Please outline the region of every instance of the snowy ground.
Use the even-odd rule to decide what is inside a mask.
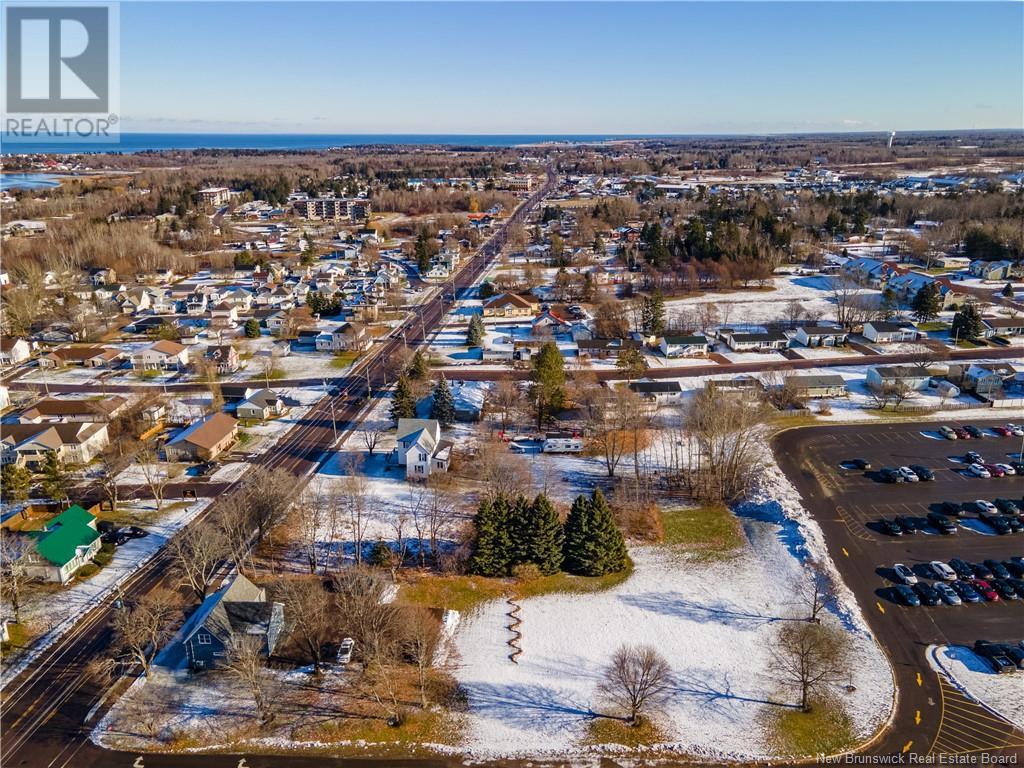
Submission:
[[[454,671],[467,694],[469,707],[467,749],[475,755],[563,753],[580,744],[595,713],[608,711],[596,692],[600,672],[615,649],[624,643],[650,643],[665,655],[673,670],[673,692],[659,724],[673,748],[704,756],[751,758],[772,754],[760,725],[766,712],[793,701],[772,673],[771,638],[781,622],[800,611],[793,598],[793,583],[804,577],[798,559],[788,550],[783,526],[754,518],[743,521],[752,550],[721,564],[694,563],[661,547],[639,546],[630,549],[637,569],[623,585],[597,595],[553,595],[521,601],[522,654],[516,666],[507,661],[507,606],[502,600],[486,604],[473,616],[464,618],[456,632]],[[867,633],[852,629],[851,676],[835,689],[855,722],[858,736],[867,736],[885,719],[892,697],[891,678],[884,658]],[[853,694],[845,692],[846,683],[857,687]]]
[[[87,580],[76,582],[55,592],[29,599],[29,604],[22,612],[22,621],[31,626],[38,638],[31,648],[14,659],[11,667],[4,670],[2,685],[14,677],[43,650],[67,631],[89,610],[109,596],[117,586],[157,553],[171,536],[194,519],[212,500],[208,498],[200,498],[187,505],[168,510],[156,516],[154,502],[147,501],[121,505],[122,510],[153,518],[138,524],[150,533],[147,537],[131,539],[116,549],[112,562]],[[4,612],[9,615],[9,607],[4,605]]]
[[[1020,673],[1002,674],[994,673],[988,663],[969,648],[961,646],[930,646],[927,652],[929,662],[935,670],[944,675],[958,688],[971,698],[1007,719],[1019,727],[1024,729],[1024,698],[1021,694],[1024,687],[1020,679]]]

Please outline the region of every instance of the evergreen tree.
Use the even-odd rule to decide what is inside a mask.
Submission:
[[[256,318],[251,318],[244,324],[244,333],[247,338],[259,338],[261,334],[259,322]]]
[[[898,308],[898,300],[894,291],[890,287],[886,287],[881,294],[881,309],[884,319],[891,320],[897,314]]]
[[[499,496],[492,501],[486,499],[482,501],[474,518],[476,537],[474,551],[469,560],[469,571],[475,574],[494,577],[507,575],[510,565],[511,543],[508,531],[508,503],[504,497]]]
[[[536,406],[538,429],[542,424],[544,419],[561,410],[565,401],[565,379],[564,360],[555,342],[546,342],[540,349],[535,360],[531,377],[533,382],[530,392]]]
[[[589,529],[590,537],[587,550],[589,555],[584,570],[585,575],[598,576],[623,570],[627,564],[627,554],[624,538],[614,519],[612,511],[600,489],[595,489],[589,507],[590,514]]]
[[[448,427],[455,422],[455,407],[454,398],[450,388],[444,376],[442,376],[436,385],[433,392],[433,398],[430,413],[430,418],[435,419],[444,427]]]
[[[0,476],[2,483],[2,491],[3,501],[7,503],[14,503],[24,501],[28,498],[32,482],[31,472],[23,466],[11,463],[3,466]]]
[[[427,361],[421,350],[417,350],[414,354],[409,366],[407,374],[409,378],[416,380],[421,380],[427,376],[429,369]]]
[[[912,301],[911,308],[916,319],[920,322],[927,322],[937,317],[942,308],[942,298],[938,286],[933,283],[926,283],[918,290]]]
[[[532,527],[533,534],[529,550],[529,560],[537,565],[542,574],[549,575],[556,573],[561,569],[564,557],[563,551],[564,539],[563,529],[557,512],[545,494],[538,494],[531,507]]]
[[[431,251],[426,233],[421,231],[416,240],[414,251],[418,268],[421,274],[424,274],[430,270],[431,266]]]
[[[55,451],[49,451],[46,455],[41,472],[43,476],[41,483],[41,488],[45,497],[55,500],[61,500],[66,498],[66,478],[63,465]]]
[[[531,555],[535,532],[534,528],[533,511],[529,502],[524,495],[520,495],[510,502],[508,506],[507,529],[509,540],[509,570],[520,564],[531,562]]]
[[[563,568],[567,571],[574,574],[583,573],[586,566],[587,558],[586,549],[589,536],[590,510],[590,501],[587,496],[581,494],[575,500],[568,515],[564,526],[563,547]]]
[[[471,347],[478,347],[482,345],[485,335],[485,329],[481,315],[474,314],[470,321],[467,333],[467,345]]]
[[[403,374],[399,378],[395,388],[390,411],[391,418],[397,423],[402,418],[415,418],[415,398],[413,394],[411,384],[407,376]]]
[[[968,302],[954,316],[951,328],[951,332],[956,339],[976,339],[983,334],[984,328],[980,312],[975,302]]]
[[[1009,298],[1014,298],[1015,292],[1012,284],[1009,282],[1005,284],[1005,285],[1001,292],[1002,296]]]

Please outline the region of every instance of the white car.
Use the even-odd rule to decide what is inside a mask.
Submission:
[[[988,514],[998,514],[998,510],[992,502],[979,499],[974,502],[975,508]]]
[[[907,585],[912,585],[918,583],[918,578],[909,567],[901,563],[896,563],[893,568],[895,575],[900,582]]]
[[[906,466],[902,466],[897,470],[906,482],[917,482],[921,479],[913,470]]]
[[[940,561],[933,561],[929,563],[929,567],[935,578],[944,581],[954,581],[958,578],[955,572],[947,563]]]
[[[1011,465],[1003,463],[999,463],[994,466],[1003,471],[1006,476],[1016,475],[1016,473],[1014,469]]]
[[[985,467],[978,463],[974,463],[969,466],[967,470],[973,476],[981,478],[990,478],[991,476],[990,472]]]
[[[354,647],[354,639],[347,637],[340,642],[337,658],[338,663],[343,664],[348,664],[351,660]]]
[[[1012,432],[1013,436],[1024,436],[1024,426],[1011,423],[1010,423],[1005,426]]]

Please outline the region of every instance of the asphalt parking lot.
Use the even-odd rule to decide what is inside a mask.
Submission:
[[[925,653],[928,646],[946,644],[971,645],[978,639],[1015,643],[1024,639],[1024,599],[954,605],[908,607],[894,601],[892,565],[906,563],[925,583],[925,565],[931,561],[958,558],[973,563],[1024,556],[1024,532],[999,535],[973,513],[964,514],[956,534],[942,535],[930,527],[913,535],[891,536],[877,526],[877,520],[902,515],[922,520],[946,500],[959,502],[1008,498],[1020,502],[1024,496],[1024,475],[984,479],[967,476],[963,453],[974,449],[992,464],[1015,460],[1021,448],[1021,438],[990,436],[982,439],[947,441],[937,433],[938,423],[896,423],[801,428],[779,435],[773,445],[781,467],[799,491],[808,510],[821,525],[831,555],[892,664],[900,692],[896,715],[886,741],[905,751],[967,753],[981,750],[1023,756],[1024,735],[1003,720],[988,721],[984,709],[973,706],[930,668]],[[893,484],[878,481],[878,468],[921,464],[936,473],[935,481]],[[960,734],[955,751],[948,724],[953,710],[968,720],[955,726]],[[869,471],[849,469],[843,463],[854,458],[863,458],[873,465]],[[973,422],[983,428],[1021,419],[1009,414],[999,420]],[[977,735],[995,728],[1000,738]]]

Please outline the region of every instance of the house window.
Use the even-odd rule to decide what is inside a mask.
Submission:
[[[420,453],[419,456],[419,461],[422,462],[426,462],[428,458],[426,453]]]
[[[212,638],[210,634],[201,632],[197,634],[197,643],[200,645],[210,645],[212,641]]]

